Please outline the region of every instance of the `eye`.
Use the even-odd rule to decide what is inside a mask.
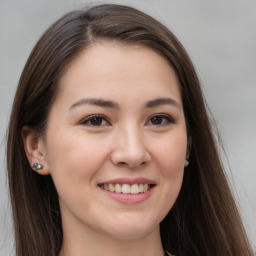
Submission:
[[[147,124],[157,126],[162,126],[167,125],[171,123],[174,123],[174,121],[170,116],[162,114],[157,114],[150,118],[148,122],[147,123]]]
[[[104,116],[100,115],[92,115],[90,116],[89,116],[83,119],[80,123],[80,124],[88,126],[96,126],[94,127],[106,126],[110,125],[109,121],[107,121],[107,120]]]

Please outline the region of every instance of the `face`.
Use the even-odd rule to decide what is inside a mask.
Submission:
[[[45,163],[58,191],[64,231],[75,227],[113,237],[124,238],[137,238],[142,237],[158,229],[160,223],[174,204],[182,184],[184,167],[187,151],[187,137],[185,121],[178,80],[172,68],[164,58],[150,49],[139,46],[124,46],[116,44],[105,43],[92,46],[77,57],[71,64],[60,81],[60,91],[50,111],[44,147]]]

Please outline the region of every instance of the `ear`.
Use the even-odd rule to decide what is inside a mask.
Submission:
[[[43,175],[47,175],[49,174],[49,170],[48,165],[46,160],[45,145],[42,136],[39,136],[34,130],[27,126],[22,127],[22,136],[25,153],[26,153],[27,157],[32,169],[36,171],[38,174]],[[34,163],[37,163],[42,164],[43,168],[39,170],[36,170],[33,166]]]
[[[188,160],[190,155],[192,144],[192,137],[190,136],[188,136],[187,145],[186,157],[184,163],[184,167],[187,167],[189,165],[189,161]]]

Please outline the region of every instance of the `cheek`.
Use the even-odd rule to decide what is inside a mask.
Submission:
[[[106,157],[106,152],[104,152],[104,147],[93,140],[78,133],[73,133],[69,136],[69,132],[64,132],[66,136],[61,136],[61,132],[52,139],[51,141],[49,136],[49,142],[47,155],[47,159],[51,174],[55,183],[57,190],[63,188],[67,189],[71,186],[76,186],[80,184],[84,184],[92,180],[94,176],[100,168]]]
[[[183,172],[186,153],[187,145],[187,140],[185,136],[173,136],[172,138],[164,140],[162,142],[156,149],[155,151],[157,155],[157,161],[158,163],[161,167],[162,172],[164,176],[171,176],[175,177],[176,175],[181,176],[179,175],[182,171]]]
[[[156,148],[157,156],[156,156],[158,168],[161,173],[161,182],[163,185],[161,195],[163,199],[161,202],[163,211],[161,213],[161,218],[162,220],[172,207],[177,199],[182,184],[184,171],[184,164],[186,153],[187,143],[186,136],[174,136],[172,139],[163,141],[160,146]]]
[[[161,173],[162,178],[164,181],[166,194],[175,198],[178,194],[182,183],[184,170],[184,158],[185,152],[182,147],[181,149],[180,149],[176,147],[168,146],[161,152],[160,151],[161,157],[159,158],[159,162]]]
[[[104,150],[104,147],[91,138],[80,133],[72,133],[72,135],[68,136],[68,132],[61,132],[53,138],[55,139],[49,140],[48,151],[48,156],[47,158],[51,176],[52,176],[56,189],[58,193],[62,210],[68,209],[68,212],[86,212],[90,207],[90,198],[92,187],[97,183],[93,181],[105,160],[107,154]],[[60,136],[64,133],[65,133],[65,136]]]

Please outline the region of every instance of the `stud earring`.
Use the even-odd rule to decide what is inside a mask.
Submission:
[[[187,160],[185,160],[184,166],[187,167],[189,165],[189,161]]]
[[[33,166],[33,168],[37,171],[41,170],[42,168],[43,170],[43,165],[38,163],[34,163]]]

